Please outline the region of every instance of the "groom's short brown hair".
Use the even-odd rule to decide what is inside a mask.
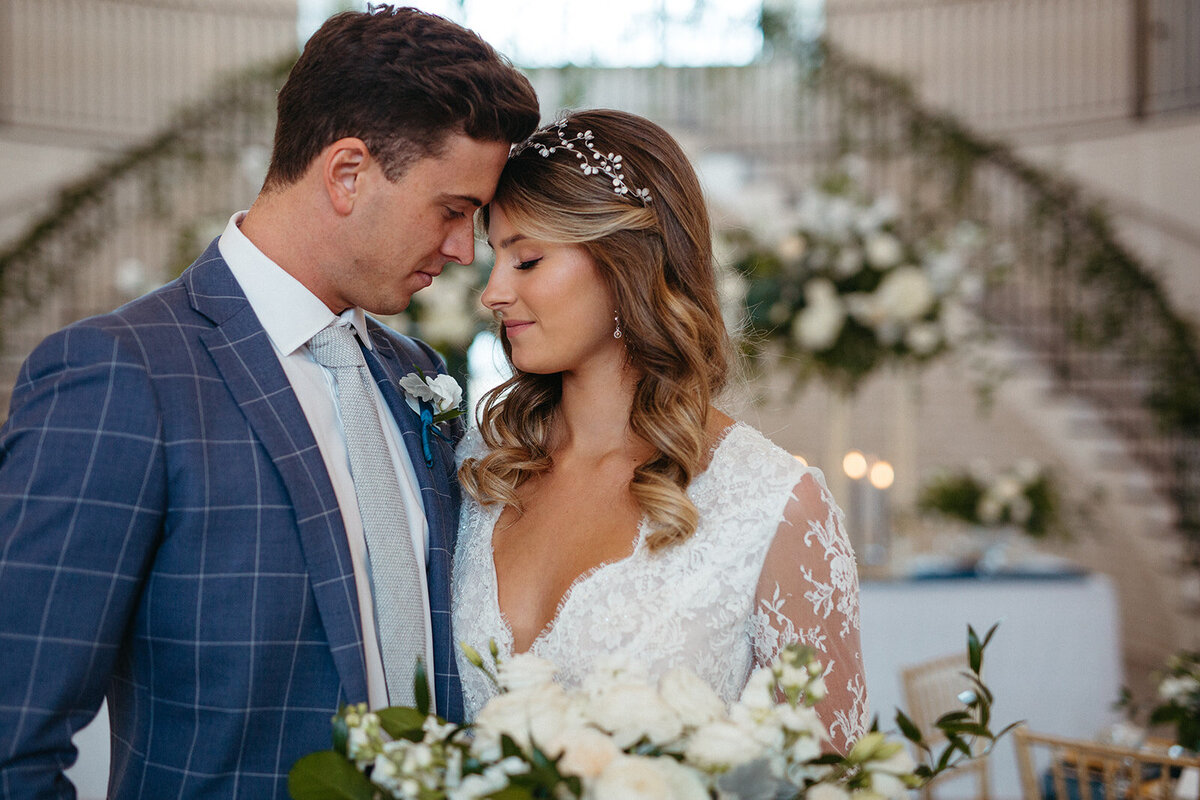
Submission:
[[[530,135],[540,119],[537,99],[529,80],[475,33],[441,17],[410,8],[395,8],[385,5],[363,12],[343,12],[328,19],[307,43],[278,96],[275,141],[264,188],[278,188],[298,181],[321,150],[338,139],[354,136],[363,140],[390,180],[397,180],[410,164],[423,157],[438,155],[448,133],[463,133],[479,141],[518,142]]]

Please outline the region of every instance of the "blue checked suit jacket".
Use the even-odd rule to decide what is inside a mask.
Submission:
[[[287,798],[286,773],[302,754],[330,747],[330,719],[341,703],[367,700],[360,620],[347,539],[334,493],[313,435],[268,338],[214,244],[179,279],[111,313],[79,322],[45,339],[26,362],[14,389],[10,417],[0,432],[0,794],[7,798],[75,797],[61,771],[75,760],[71,735],[93,718],[106,695],[110,706],[112,757],[110,798]],[[371,322],[368,364],[395,416],[420,482],[431,537],[428,570],[435,655],[434,686],[439,712],[455,721],[463,716],[450,627],[449,578],[460,504],[451,445],[431,436],[435,466],[426,470],[417,417],[405,404],[394,383],[415,367],[435,374],[442,362],[427,346]]]

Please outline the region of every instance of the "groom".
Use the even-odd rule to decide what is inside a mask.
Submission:
[[[23,367],[0,438],[0,798],[74,797],[63,772],[76,758],[70,739],[108,699],[112,724],[110,798],[285,798],[287,771],[302,754],[330,746],[330,719],[341,703],[411,701],[414,658],[431,663],[436,709],[451,720],[463,713],[449,624],[449,572],[459,509],[451,446],[427,435],[397,383],[409,373],[437,374],[442,362],[425,344],[394,334],[363,314],[396,314],[449,263],[473,261],[472,213],[490,199],[510,145],[531,133],[540,115],[530,83],[477,36],[443,19],[405,8],[335,15],[311,38],[280,93],[271,167],[260,195],[178,280],[109,314],[75,324],[43,341]],[[391,571],[391,547],[410,571]],[[396,651],[408,660],[407,672],[396,672]]]

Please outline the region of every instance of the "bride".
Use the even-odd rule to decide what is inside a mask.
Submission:
[[[758,433],[712,406],[725,383],[732,350],[718,309],[708,215],[696,175],[677,143],[655,123],[624,112],[596,110],[576,113],[536,132],[512,153],[483,219],[496,262],[481,300],[502,324],[501,338],[515,376],[483,398],[478,425],[459,446],[460,480],[466,493],[453,572],[453,623],[457,638],[484,653],[493,639],[504,656],[528,650],[559,665],[558,680],[575,684],[602,658],[615,654],[633,658],[654,677],[678,665],[694,669],[728,702],[738,697],[753,667],[770,661],[781,647],[796,640],[814,647],[827,668],[828,697],[817,706],[834,748],[843,751],[865,731],[867,706],[859,637],[859,600],[855,562],[838,510],[818,470],[805,467]],[[493,692],[490,682],[458,653],[467,715],[472,718]]]

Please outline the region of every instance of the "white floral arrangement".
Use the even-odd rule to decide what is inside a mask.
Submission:
[[[1173,726],[1175,744],[1192,754],[1200,755],[1200,650],[1182,650],[1169,655],[1163,669],[1155,672],[1157,704],[1149,711],[1148,724],[1152,726]],[[1131,714],[1135,712],[1129,690],[1125,688],[1120,704],[1129,707]]]
[[[591,673],[578,688],[568,689],[555,682],[556,665],[528,653],[487,665],[478,653],[468,650],[471,661],[493,678],[499,692],[468,726],[450,724],[427,712],[428,696],[423,674],[418,674],[418,708],[392,708],[370,713],[364,704],[344,708],[334,719],[334,749],[311,754],[297,762],[289,776],[289,791],[296,800],[376,797],[412,800],[476,800],[480,798],[586,798],[590,800],[693,800],[769,798],[808,798],[812,800],[896,800],[972,754],[977,739],[991,747],[997,737],[987,729],[991,696],[978,677],[988,636],[981,642],[969,631],[970,663],[977,689],[963,709],[946,714],[938,724],[951,741],[933,765],[917,765],[903,743],[872,729],[844,755],[826,751],[827,735],[813,707],[825,697],[824,669],[809,648],[788,645],[771,665],[754,671],[739,700],[727,707],[705,681],[686,669],[671,670],[655,683],[628,662],[613,660]],[[906,738],[933,757],[913,724],[901,713],[897,719]]]
[[[797,211],[798,227],[767,248],[755,241],[741,241],[735,267],[747,278],[746,304],[749,327],[755,336],[780,342],[787,354],[834,385],[850,393],[873,370],[887,363],[925,362],[980,333],[969,307],[980,298],[985,282],[976,266],[987,241],[982,228],[969,220],[931,222],[901,218],[898,202],[888,194],[873,196],[860,189],[852,174],[858,171],[845,166],[804,194]]]
[[[1043,537],[1057,531],[1059,500],[1055,485],[1049,471],[1031,459],[1023,459],[996,473],[986,463],[980,462],[961,470],[940,469],[922,484],[918,494],[918,507],[922,510],[935,512],[983,527],[1016,526],[1032,537]]]

